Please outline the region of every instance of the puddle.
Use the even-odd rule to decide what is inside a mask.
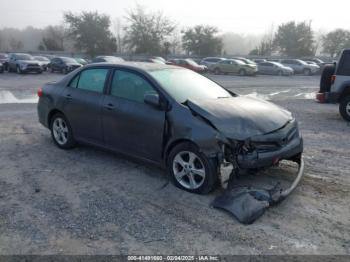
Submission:
[[[38,102],[38,98],[35,96],[27,97],[29,98],[20,99],[16,97],[9,91],[0,91],[0,104],[10,104],[27,103],[36,103]]]

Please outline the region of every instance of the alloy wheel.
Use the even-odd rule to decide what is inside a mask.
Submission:
[[[68,139],[68,127],[64,119],[57,117],[54,121],[52,125],[53,133],[54,137],[56,141],[59,145],[64,145],[67,143]]]
[[[191,190],[197,189],[202,186],[205,180],[206,176],[205,168],[203,163],[199,156],[192,152],[188,151],[181,151],[174,157],[172,166],[174,175],[177,182],[185,188]]]
[[[346,109],[345,109],[348,116],[350,116],[350,101],[349,101],[346,106]]]

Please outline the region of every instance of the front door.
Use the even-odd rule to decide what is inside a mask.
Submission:
[[[136,72],[117,69],[114,72],[110,86],[109,94],[104,97],[103,102],[103,131],[106,144],[118,151],[154,161],[160,161],[161,157],[165,119],[165,111],[159,109],[144,103],[144,95],[147,93],[157,93],[151,83],[142,75]]]

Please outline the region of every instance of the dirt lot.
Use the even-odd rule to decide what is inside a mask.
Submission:
[[[164,171],[152,166],[93,148],[82,146],[70,151],[59,150],[51,141],[49,132],[37,122],[35,94],[37,87],[48,81],[59,79],[62,75],[46,73],[42,75],[30,75],[0,74],[0,254],[297,254],[350,254],[350,148],[349,139],[350,125],[341,119],[336,105],[319,105],[312,100],[312,93],[317,90],[319,77],[279,77],[261,76],[255,77],[211,76],[217,81],[241,94],[265,97],[292,111],[299,121],[305,141],[306,175],[297,190],[281,204],[268,210],[262,218],[250,226],[241,225],[227,214],[210,207],[211,201],[219,194],[219,190],[207,196],[193,195],[177,189],[171,185],[163,186],[167,181]]]

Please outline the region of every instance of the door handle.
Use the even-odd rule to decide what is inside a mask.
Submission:
[[[72,100],[73,99],[71,95],[72,94],[66,94],[65,97],[67,100]]]
[[[103,107],[108,110],[113,110],[115,108],[114,104],[109,103]]]

